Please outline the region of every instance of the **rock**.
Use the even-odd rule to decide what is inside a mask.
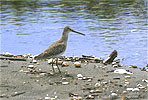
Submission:
[[[27,65],[29,66],[27,67],[32,69],[36,67],[33,65]]]
[[[65,61],[62,63],[62,67],[68,67],[69,66],[69,62]]]
[[[83,77],[83,75],[81,74],[79,74],[77,75],[78,79],[82,79]]]
[[[74,65],[76,68],[80,68],[81,67],[81,63],[79,62],[75,62]]]
[[[144,79],[141,81],[148,83],[148,80]]]
[[[97,88],[101,86],[101,83],[95,83],[95,87]]]
[[[115,98],[119,95],[116,93],[111,93],[111,95],[114,99]]]
[[[114,77],[113,80],[120,80],[120,77]]]
[[[35,60],[31,61],[34,63],[37,63],[37,61]]]
[[[95,63],[103,63],[103,59],[95,57],[94,59]]]
[[[70,91],[69,96],[70,97],[78,96],[79,95],[75,93],[71,93]]]
[[[45,100],[50,100],[52,98],[47,96],[46,95]]]
[[[40,65],[40,63],[38,62],[35,64]]]
[[[139,92],[140,91],[139,88],[133,88],[132,91],[135,92]]]
[[[131,79],[131,76],[125,76],[126,79]]]
[[[94,99],[95,97],[91,95],[86,95],[85,98],[88,99]]]
[[[58,63],[58,65],[62,65],[63,61],[60,60],[56,63]]]
[[[68,85],[70,83],[68,82],[62,82],[62,85]]]
[[[137,66],[135,65],[130,65],[129,68],[137,68]]]
[[[23,56],[24,58],[28,58],[32,55],[30,54],[24,54]]]
[[[92,79],[89,79],[86,81],[91,82],[92,82]]]
[[[53,66],[54,70],[55,69],[59,68],[57,66]]]
[[[101,90],[90,90],[90,93],[103,93],[103,91]]]
[[[119,66],[117,65],[113,65],[113,68],[117,68]]]
[[[74,96],[70,99],[73,100],[82,100],[82,97],[78,96]]]
[[[135,88],[128,88],[126,89],[127,91],[131,91]]]
[[[54,64],[55,60],[52,58],[48,60],[48,64]]]

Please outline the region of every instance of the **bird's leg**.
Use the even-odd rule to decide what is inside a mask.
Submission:
[[[56,60],[56,65],[58,69],[60,74],[61,74],[60,67],[59,69],[58,62],[58,56]]]
[[[55,74],[55,70],[53,66],[54,62],[52,58],[52,69]]]

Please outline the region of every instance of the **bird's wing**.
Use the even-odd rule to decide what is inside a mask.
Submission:
[[[65,43],[57,43],[59,44],[55,44],[50,46],[42,53],[36,57],[34,58],[37,59],[45,59],[53,57],[59,54],[60,54],[65,51],[66,47],[67,46],[63,44]]]

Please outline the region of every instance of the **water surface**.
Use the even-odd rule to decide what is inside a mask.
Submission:
[[[106,59],[109,54],[114,50],[118,50],[118,58],[125,59],[120,63],[128,65],[135,64],[141,67],[145,67],[148,59],[147,56],[148,51],[147,46],[147,32],[147,0],[55,0],[22,0],[24,1],[17,0],[13,0],[9,1],[3,0],[1,2],[1,53],[5,52],[9,52],[16,55],[30,53],[36,55],[42,52],[52,43],[56,40],[60,38],[64,27],[69,26],[73,29],[86,34],[86,36],[83,36],[72,33],[69,34],[68,46],[64,56],[80,56],[83,54],[88,55],[92,55]]]

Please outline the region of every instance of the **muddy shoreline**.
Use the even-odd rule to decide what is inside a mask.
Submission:
[[[59,73],[54,63],[54,66],[57,73],[53,73],[51,64],[48,64],[47,61],[38,61],[34,63],[32,59],[28,59],[25,61],[16,61],[8,59],[1,59],[0,72],[0,78],[1,76],[0,85],[0,99],[3,100],[147,100],[148,90],[148,72],[139,68],[124,65],[116,64],[104,64],[100,61],[101,62],[90,62],[83,60],[77,60],[73,61],[69,60],[64,60],[70,65],[61,67],[59,64],[62,74],[62,78]],[[73,63],[78,62],[80,63],[80,67],[76,67]],[[121,74],[120,71],[125,71]],[[123,70],[116,70],[121,69]],[[63,59],[62,62],[63,63]]]

